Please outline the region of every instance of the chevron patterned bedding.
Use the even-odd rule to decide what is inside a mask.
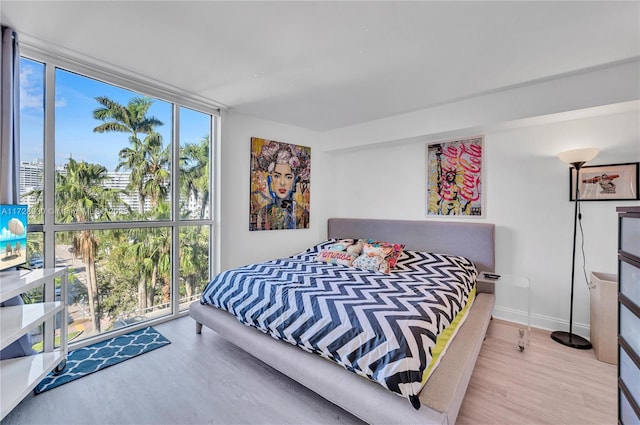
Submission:
[[[336,242],[333,238],[297,255],[232,269],[219,274],[208,285],[202,295],[201,302],[227,311],[247,325],[337,363],[349,370],[367,378],[408,399],[417,410],[420,405],[418,396],[443,348],[443,335],[450,339],[462,321],[474,297],[477,271],[473,263],[464,257],[404,250],[393,272],[387,274],[335,264],[314,261],[316,254]]]

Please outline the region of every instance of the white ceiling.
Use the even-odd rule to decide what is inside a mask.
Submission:
[[[15,28],[23,39],[62,49],[177,87],[185,92],[218,102],[240,113],[316,130],[334,129],[425,108],[501,89],[640,57],[640,1],[497,2],[357,1],[319,2],[122,1],[40,2],[1,0],[0,7],[1,23]]]

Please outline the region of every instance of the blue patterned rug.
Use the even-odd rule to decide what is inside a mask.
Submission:
[[[33,391],[38,394],[75,380],[108,367],[122,362],[170,343],[171,342],[152,327],[149,327],[110,339],[85,347],[68,352],[65,370],[58,374],[51,373],[40,382]]]

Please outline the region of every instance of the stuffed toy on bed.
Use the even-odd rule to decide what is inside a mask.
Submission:
[[[393,251],[393,247],[386,245],[380,245],[368,243],[364,243],[363,248],[363,254],[358,257],[352,264],[351,266],[365,269],[377,271],[387,274],[390,274],[390,267],[389,263],[386,259]]]
[[[334,251],[344,251],[354,255],[359,256],[362,252],[364,245],[365,241],[362,239],[341,239],[332,245],[330,249]]]

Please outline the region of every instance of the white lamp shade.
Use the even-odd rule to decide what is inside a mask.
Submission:
[[[562,152],[558,154],[558,158],[562,161],[569,164],[580,163],[584,163],[588,162],[592,160],[597,156],[599,152],[599,148],[581,148]]]

